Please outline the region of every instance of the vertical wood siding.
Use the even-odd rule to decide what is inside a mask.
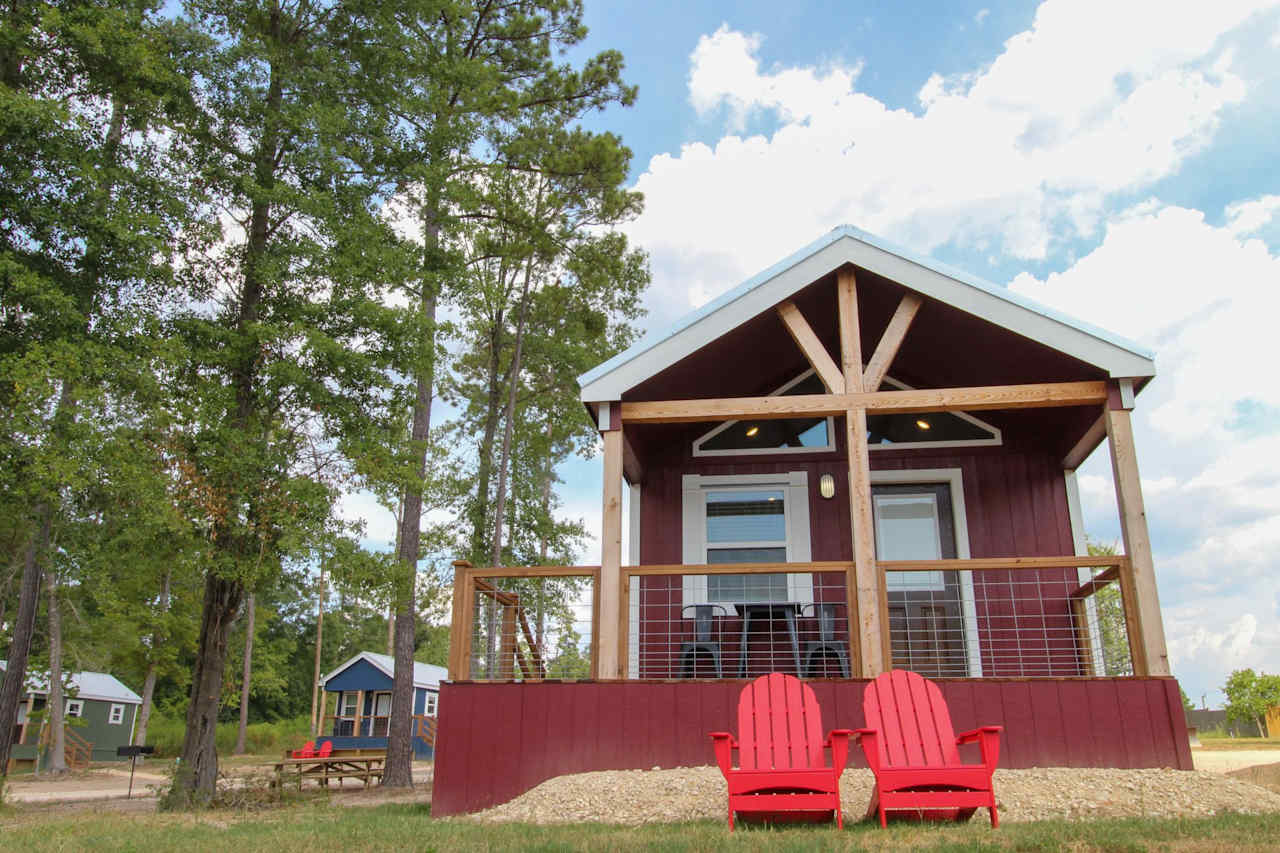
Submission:
[[[735,708],[744,681],[701,681],[681,682],[624,681],[563,683],[447,683],[442,685],[431,811],[435,817],[470,812],[508,801],[550,777],[594,770],[714,765],[709,731],[736,729]],[[949,680],[937,682],[947,700],[956,732],[987,724],[1004,725],[1000,762],[1002,769],[1047,766],[1193,769],[1177,682],[1169,678],[1127,678],[1123,679]],[[810,681],[822,709],[824,729],[863,727],[863,680]],[[961,752],[963,761],[977,762],[976,746],[965,746]],[[850,767],[864,767],[860,749],[850,752]]]
[[[1073,555],[1074,551],[1063,473],[1056,452],[1006,431],[1006,444],[998,447],[921,449],[872,452],[872,470],[961,469],[971,557],[1002,557]],[[682,475],[768,474],[802,470],[808,473],[812,559],[817,560],[852,560],[846,462],[842,444],[834,452],[766,457],[692,457],[689,444],[707,425],[699,425],[646,460],[641,512],[640,559],[643,565],[682,563]],[[1032,573],[974,572],[974,589],[984,676],[1010,677],[1081,674],[1072,651],[1062,647],[1062,638],[1071,634],[1074,624],[1064,596],[1077,585],[1075,570],[1046,570]],[[680,642],[692,629],[681,617],[681,584],[679,576],[641,578],[641,678],[668,677],[677,673]],[[823,579],[819,599],[843,600],[843,579]],[[822,499],[817,488],[823,473],[833,474],[838,487],[834,499]],[[737,660],[736,634],[726,628],[723,649],[726,663]],[[791,671],[781,648],[774,656],[782,671]],[[1047,604],[1034,595],[1036,585]]]

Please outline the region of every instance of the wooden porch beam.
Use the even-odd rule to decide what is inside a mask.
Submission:
[[[791,336],[830,393],[844,393],[846,385],[842,373],[798,308],[789,300],[777,306],[777,312]]]
[[[852,266],[844,266],[837,273],[837,288],[842,367],[845,388],[844,401],[843,412],[846,434],[849,500],[852,540],[853,566],[846,574],[846,601],[850,627],[849,634],[850,655],[860,677],[873,678],[888,668],[887,603],[882,577],[876,565],[871,498],[869,453],[867,442],[866,406],[869,395],[864,393],[860,327],[855,274]]]
[[[629,424],[699,422],[749,418],[758,419],[778,419],[799,416],[837,416],[857,407],[879,414],[899,414],[1099,405],[1106,401],[1106,383],[1099,381],[1076,382],[832,394],[633,402],[621,404],[622,421]]]
[[[874,678],[889,668],[889,638],[887,634],[887,600],[883,577],[876,563],[866,419],[866,409],[856,408],[848,411],[845,418],[848,459],[849,506],[852,534],[853,570],[846,575],[846,592],[848,611],[850,615],[850,643],[860,678]]]
[[[626,616],[621,607],[622,521],[623,429],[602,432],[604,445],[601,568],[598,585],[599,597],[597,656],[597,677],[606,680],[622,678],[618,648],[620,619]]]
[[[623,439],[623,472],[627,482],[633,485],[642,484],[644,479],[644,470],[639,458],[634,449],[629,437],[624,434]]]
[[[840,333],[841,365],[846,393],[857,393],[863,390],[862,381],[863,367],[860,334],[860,323],[857,306],[856,276],[852,266],[844,266],[837,271],[838,316]]]
[[[863,390],[873,391],[878,390],[894,359],[916,314],[922,303],[922,299],[914,293],[907,293],[902,298],[871,358],[864,374],[862,386]]]
[[[454,681],[466,680],[469,676],[470,636],[472,614],[467,606],[468,576],[467,571],[473,565],[467,560],[457,560],[453,564],[455,574],[454,580],[448,664],[449,680]]]
[[[1081,438],[1062,460],[1061,465],[1065,470],[1073,471],[1081,465],[1106,436],[1106,424],[1105,413],[1101,413]]]
[[[1130,624],[1130,638],[1135,676],[1166,676],[1171,674],[1155,579],[1153,557],[1147,524],[1129,412],[1123,409],[1109,409],[1105,414],[1106,431],[1109,441],[1117,501],[1127,564],[1120,567],[1122,593],[1126,598],[1126,610],[1136,613],[1137,625]]]

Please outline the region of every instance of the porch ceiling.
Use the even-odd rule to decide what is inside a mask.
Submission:
[[[892,377],[917,389],[1097,380],[1107,378],[1103,370],[995,324],[934,300],[925,300],[888,372]],[[623,401],[664,400],[764,396],[810,367],[773,307],[760,313],[624,393]],[[1026,433],[1064,455],[1098,418],[1094,406],[981,413],[982,417],[1005,430],[1011,439]],[[857,269],[861,340],[864,358],[869,358],[907,289],[875,273]],[[836,276],[831,272],[796,293],[792,299],[834,360],[839,358]],[[693,440],[714,423],[674,425],[635,425],[628,428],[629,439],[642,459],[658,448]]]

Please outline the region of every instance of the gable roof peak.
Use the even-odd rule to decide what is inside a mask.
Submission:
[[[844,264],[852,264],[883,277],[917,293],[1007,329],[1104,370],[1113,377],[1143,378],[1155,375],[1154,354],[1142,346],[1086,322],[1068,316],[1004,287],[896,245],[849,224],[841,224],[806,246],[689,313],[664,330],[652,331],[631,347],[578,377],[583,402],[619,400],[623,393],[748,320],[770,309]]]

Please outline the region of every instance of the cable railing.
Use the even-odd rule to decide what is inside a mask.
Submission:
[[[455,563],[454,607],[449,666],[452,680],[496,681],[595,678],[599,567],[534,567],[476,568],[463,561]]]
[[[1132,644],[1138,634],[1128,561],[1123,555],[878,562],[883,654],[889,667],[910,669],[931,678],[1059,678],[1145,674]],[[851,643],[849,582],[855,567],[849,562],[626,566],[620,569],[620,617],[616,633],[622,676],[629,679],[742,679],[777,671],[810,679],[860,676],[859,643]],[[453,680],[518,681],[596,678],[600,575],[598,567],[475,568],[460,562],[456,574],[450,669]]]

